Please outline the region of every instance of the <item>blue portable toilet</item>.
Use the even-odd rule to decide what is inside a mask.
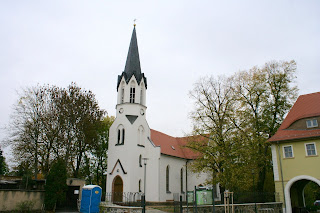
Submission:
[[[87,185],[82,188],[81,204],[80,211],[82,213],[99,213],[99,207],[101,200],[102,190],[100,186],[96,185]]]

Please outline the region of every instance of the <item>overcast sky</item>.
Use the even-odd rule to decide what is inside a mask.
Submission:
[[[98,0],[94,1],[76,0],[59,0],[51,1],[33,0],[9,1],[1,0],[0,5],[0,117],[0,128],[8,124],[12,106],[17,99],[16,91],[24,87],[48,84],[66,87],[73,81],[80,86],[95,93],[100,106],[107,111],[109,115],[115,115],[117,77],[124,69],[133,26],[133,20],[137,19],[136,26],[141,66],[148,80],[147,101],[147,119],[150,127],[173,136],[182,136],[191,131],[191,123],[187,116],[193,107],[188,94],[198,78],[205,76],[231,75],[240,70],[249,69],[256,65],[261,66],[266,62],[273,60],[297,60],[297,81],[301,94],[320,92],[320,1],[302,0],[242,0],[226,1],[202,0],[198,1],[184,0],[163,0],[159,1],[145,0]],[[4,133],[0,133],[0,140],[4,137]]]

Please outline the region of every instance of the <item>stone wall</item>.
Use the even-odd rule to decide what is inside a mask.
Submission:
[[[12,211],[17,209],[19,204],[26,201],[31,201],[33,204],[33,210],[41,210],[42,205],[44,202],[44,198],[45,192],[41,190],[35,190],[29,191],[23,190],[0,190],[0,211]]]

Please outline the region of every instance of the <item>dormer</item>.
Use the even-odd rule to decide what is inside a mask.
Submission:
[[[318,116],[314,117],[302,118],[295,121],[286,129],[290,130],[310,130],[319,128],[319,124],[318,126],[320,120],[320,116]]]

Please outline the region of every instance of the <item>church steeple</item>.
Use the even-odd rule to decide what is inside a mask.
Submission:
[[[136,80],[139,85],[143,77],[145,83],[145,87],[147,88],[147,84],[146,79],[143,73],[141,73],[141,69],[140,62],[138,47],[137,40],[136,31],[135,24],[133,30],[129,48],[126,62],[124,71],[123,71],[121,75],[118,76],[117,91],[122,77],[124,77],[127,84],[132,77],[133,76],[135,76]]]
[[[136,31],[135,26],[132,33],[132,35],[131,40],[127,57],[125,68],[124,72],[130,77],[133,75],[137,76],[136,77],[141,75],[141,71],[139,55],[138,46],[137,42]]]

